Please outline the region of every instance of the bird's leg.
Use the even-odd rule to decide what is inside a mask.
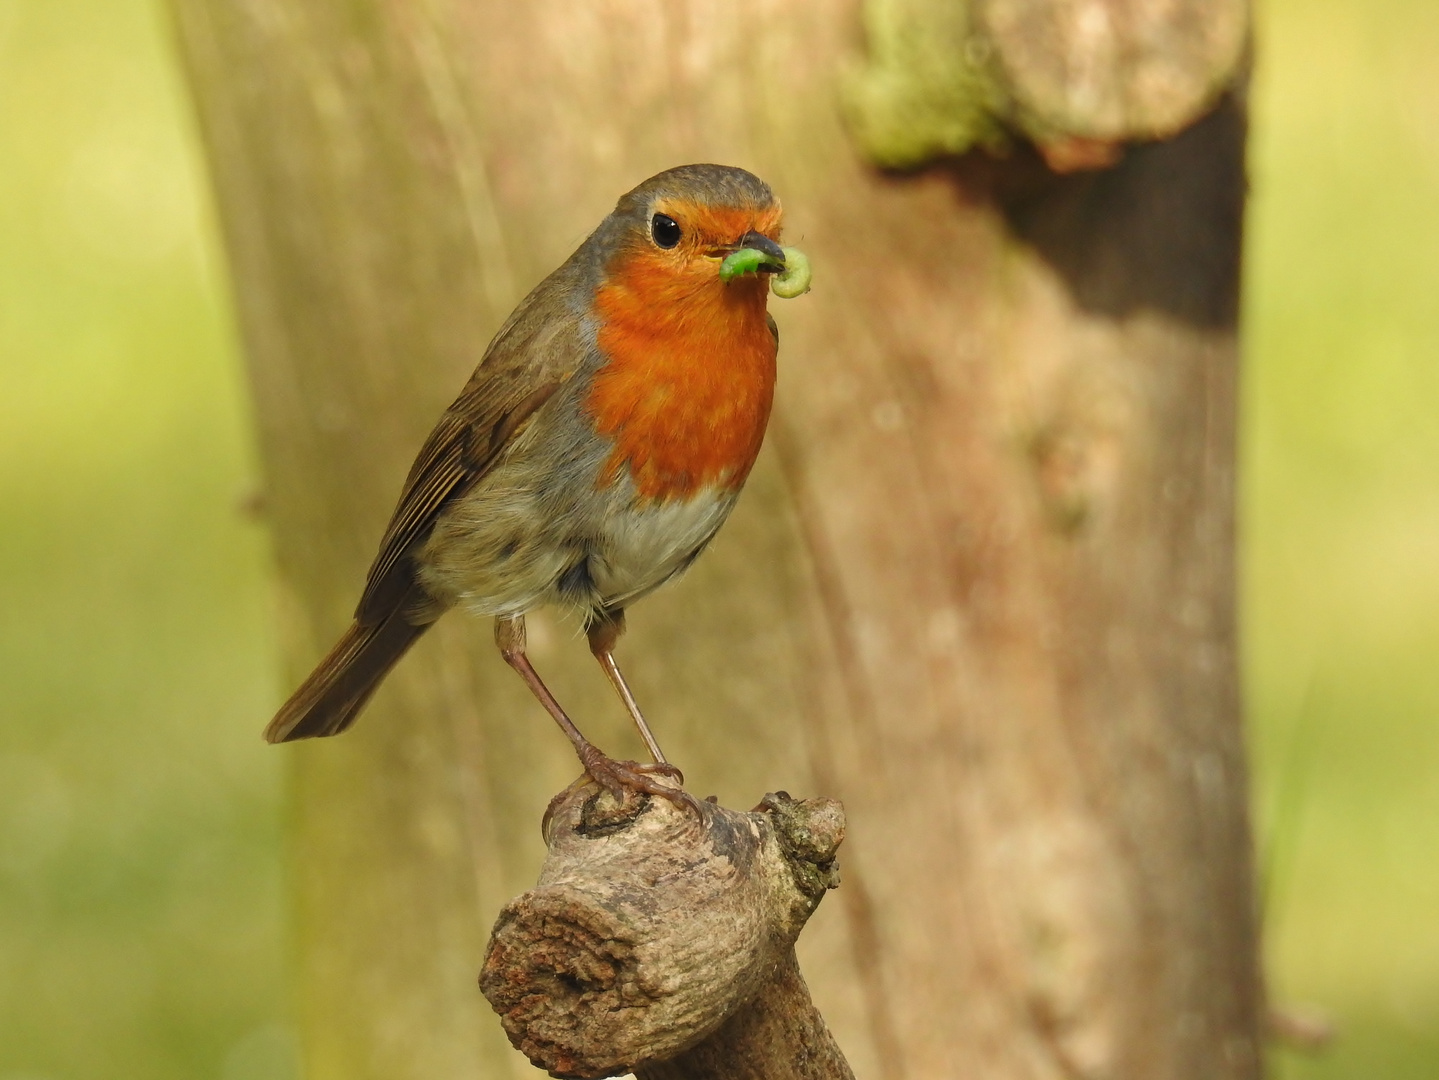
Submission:
[[[597,752],[570,719],[535,671],[526,654],[527,638],[524,617],[520,616],[498,617],[495,626],[495,641],[505,661],[518,672],[531,691],[553,718],[573,744],[582,761],[590,751]]]
[[[627,789],[662,796],[683,805],[694,801],[688,794],[669,785],[659,783],[646,774],[653,772],[677,775],[678,771],[667,765],[651,766],[611,759],[586,739],[542,681],[526,655],[526,638],[524,618],[520,616],[498,616],[495,627],[496,643],[505,661],[518,672],[526,684],[571,741],[584,768],[595,781],[622,800]]]
[[[623,608],[598,611],[589,618],[586,628],[590,648],[627,710],[656,763],[663,766],[668,763],[646,722],[613,656],[613,648],[626,626]]]

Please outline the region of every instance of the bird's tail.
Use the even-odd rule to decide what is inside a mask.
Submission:
[[[263,733],[267,742],[277,743],[312,737],[336,735],[349,727],[389,671],[428,627],[428,623],[416,625],[406,620],[400,610],[371,626],[355,622],[277,713]]]

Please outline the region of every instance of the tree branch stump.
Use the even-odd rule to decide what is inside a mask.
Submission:
[[[559,795],[544,822],[549,851],[536,887],[504,906],[491,937],[479,983],[514,1046],[555,1077],[598,1078],[632,1072],[641,1080],[852,1080],[852,1073],[809,996],[795,957],[794,942],[824,894],[840,882],[835,857],[845,826],[842,807],[830,799],[795,800],[784,792],[767,795],[753,812],[741,813],[705,801],[688,810],[662,798],[631,798],[622,803],[586,784]]]

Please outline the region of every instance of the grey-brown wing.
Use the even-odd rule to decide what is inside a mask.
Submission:
[[[415,583],[408,555],[428,537],[443,506],[471,489],[493,466],[510,443],[575,370],[583,353],[577,321],[535,305],[520,313],[500,332],[463,392],[447,410],[423,446],[408,475],[398,505],[387,528],[356,611],[356,620],[365,626],[383,620],[408,598]]]

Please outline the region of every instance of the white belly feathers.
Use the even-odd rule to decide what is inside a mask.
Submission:
[[[482,615],[518,615],[547,603],[587,612],[604,608],[622,608],[685,569],[725,521],[739,493],[710,487],[685,500],[638,500],[628,474],[600,491],[593,488],[592,469],[542,476],[519,462],[502,466],[444,512],[419,555],[421,581],[429,594]]]

